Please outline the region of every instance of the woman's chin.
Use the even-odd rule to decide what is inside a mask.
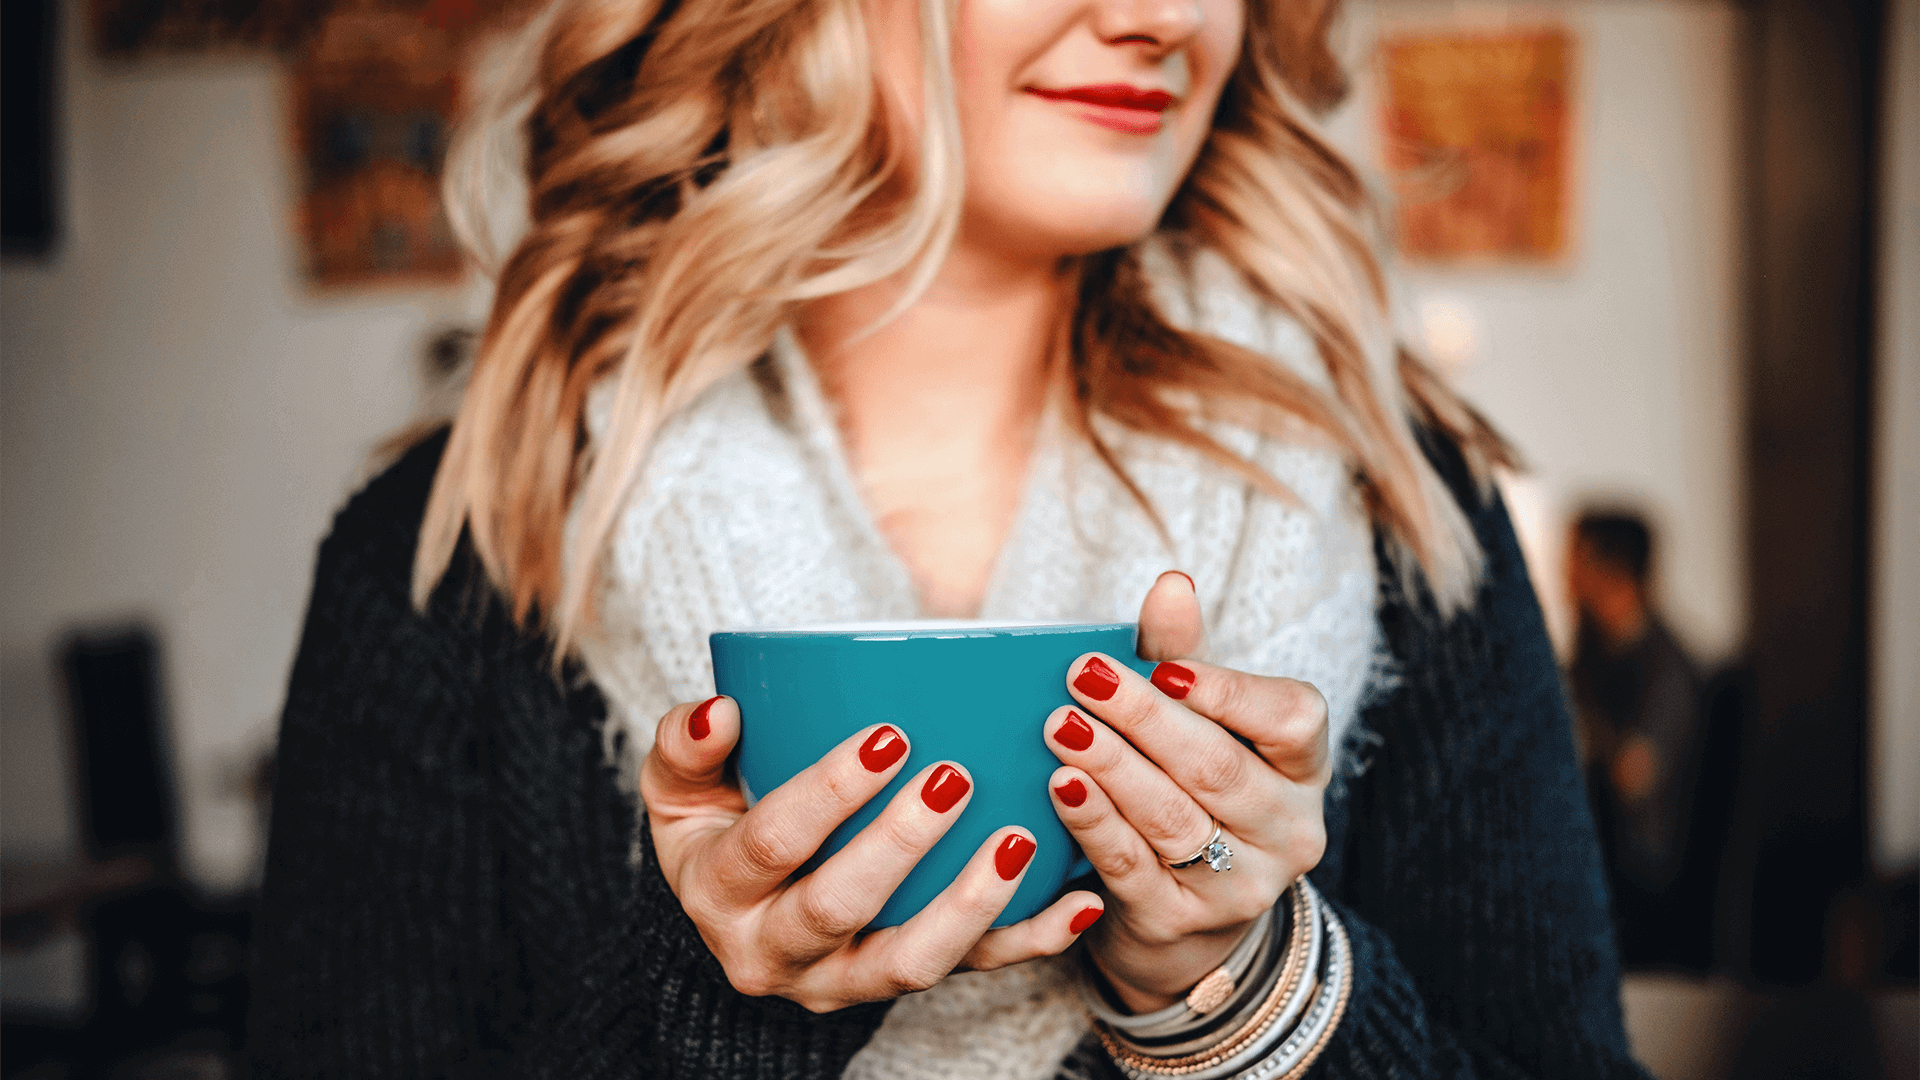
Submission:
[[[1091,207],[1082,201],[1063,200],[1060,206],[1035,206],[1015,219],[999,221],[990,229],[981,230],[980,236],[1003,251],[1019,251],[1038,257],[1058,258],[1083,255],[1131,244],[1151,234],[1160,216],[1161,207]]]

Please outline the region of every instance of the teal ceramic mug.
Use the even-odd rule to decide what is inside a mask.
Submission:
[[[964,765],[973,778],[973,797],[958,819],[887,900],[871,927],[899,925],[934,900],[994,831],[1008,825],[1024,826],[1038,843],[1025,877],[995,925],[1007,925],[1039,913],[1073,879],[1091,871],[1052,808],[1046,781],[1060,763],[1043,741],[1043,721],[1056,708],[1073,702],[1065,686],[1068,666],[1085,652],[1103,652],[1148,675],[1153,665],[1137,659],[1135,624],[938,622],[849,624],[720,632],[709,636],[717,690],[737,702],[741,716],[738,770],[749,801],[794,777],[852,734],[873,724],[889,723],[906,733],[912,752],[891,783],[833,832],[807,870],[837,851],[878,815],[902,785],[933,761],[950,760]]]

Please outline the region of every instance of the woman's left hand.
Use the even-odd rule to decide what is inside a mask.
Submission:
[[[1079,707],[1063,707],[1046,719],[1045,740],[1064,764],[1049,780],[1056,811],[1104,881],[1108,912],[1085,939],[1094,959],[1127,1005],[1137,1013],[1168,1006],[1220,963],[1252,922],[1270,909],[1290,884],[1320,861],[1326,839],[1322,799],[1331,771],[1325,699],[1313,686],[1295,680],[1257,676],[1188,659],[1203,649],[1204,631],[1190,578],[1168,571],[1151,588],[1141,610],[1138,652],[1143,659],[1160,660],[1150,682],[1110,657],[1090,653],[1071,664],[1066,679]],[[1232,868],[1215,873],[1204,861],[1175,871],[1165,861],[1186,859],[1207,844],[1217,820]]]

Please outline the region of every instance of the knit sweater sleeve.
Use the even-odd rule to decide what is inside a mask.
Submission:
[[[256,937],[249,1049],[257,1077],[836,1077],[882,1019],[883,1009],[865,1006],[818,1018],[781,999],[748,999],[734,990],[668,889],[645,843],[634,859],[635,811],[613,782],[594,723],[601,707],[591,687],[564,690],[545,662],[542,643],[519,637],[475,576],[452,572],[425,615],[410,607],[408,581],[418,522],[444,438],[417,448],[348,504],[324,545],[282,720],[278,783]]]
[[[1401,675],[1395,693],[1364,715],[1377,743],[1369,769],[1349,785],[1345,843],[1312,876],[1331,896],[1353,940],[1356,975],[1349,1007],[1315,1074],[1337,1078],[1516,1077],[1564,1078],[1645,1077],[1626,1047],[1619,1003],[1619,974],[1594,831],[1581,785],[1558,670],[1511,526],[1498,499],[1477,500],[1454,459],[1451,470],[1488,560],[1476,608],[1446,622],[1387,580],[1381,621]]]
[[[497,894],[490,869],[496,861],[476,713],[471,646],[412,613],[394,578],[394,552],[410,531],[380,511],[394,484],[390,477],[377,481],[342,512],[320,549],[314,586],[282,716],[274,804],[261,901],[257,911],[249,1048],[257,1078],[478,1075],[503,1051],[484,967],[500,950],[489,934]]]

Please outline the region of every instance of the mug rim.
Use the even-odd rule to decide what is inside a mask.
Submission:
[[[1047,636],[1105,632],[1121,629],[1134,629],[1132,622],[1085,622],[1065,620],[1004,620],[920,619],[916,620],[876,620],[743,628],[715,632],[709,635],[710,642],[728,638],[783,638],[840,637],[852,640],[878,641],[920,639],[955,639],[997,637]]]

